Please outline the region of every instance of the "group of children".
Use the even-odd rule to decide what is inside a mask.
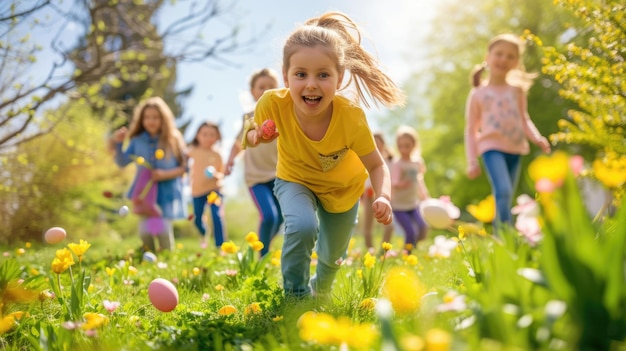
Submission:
[[[174,128],[173,115],[160,98],[148,99],[138,107],[129,131],[123,128],[114,133],[113,140],[117,165],[124,166],[141,156],[145,163],[138,165],[138,171],[149,166],[157,191],[156,201],[166,222],[157,234],[162,248],[169,248],[173,242],[171,222],[183,214],[182,175],[189,169],[194,199],[195,221],[201,233],[205,233],[201,214],[208,200],[211,204],[216,244],[224,242],[226,234],[217,201],[221,179],[230,173],[236,156],[245,149],[246,183],[261,215],[260,236],[267,250],[279,227],[284,223],[284,238],[281,261],[284,292],[289,296],[327,295],[349,243],[357,219],[359,203],[363,205],[365,241],[372,248],[372,223],[374,219],[385,226],[383,241],[389,241],[394,218],[404,232],[408,251],[426,236],[427,227],[418,210],[419,202],[430,196],[423,179],[426,170],[416,130],[405,126],[398,129],[396,136],[397,156],[392,157],[381,135],[372,133],[361,104],[380,103],[387,107],[403,106],[406,97],[392,79],[379,69],[375,58],[362,47],[359,26],[344,13],[332,12],[311,19],[295,30],[287,39],[283,47],[282,74],[284,88],[278,88],[278,79],[267,70],[251,79],[251,91],[257,103],[253,113],[245,115],[240,144],[235,142],[225,165],[214,146],[220,139],[219,127],[209,123],[201,124],[190,147],[184,145],[180,132]],[[506,222],[519,171],[519,157],[528,152],[527,137],[549,153],[549,144],[534,127],[526,111],[525,89],[506,79],[510,72],[523,72],[520,62],[522,43],[512,35],[496,37],[489,45],[484,67],[490,69],[487,84],[476,84],[468,98],[466,138],[469,177],[479,175],[478,157],[482,155],[496,199],[499,220]],[[356,90],[356,102],[337,93],[349,85]],[[309,277],[312,251],[317,253],[318,261],[314,277]],[[141,238],[148,249],[154,249],[145,228],[140,227]],[[269,119],[275,124],[276,132],[268,134],[262,125]],[[121,148],[127,138],[129,146]],[[129,195],[137,184],[136,178]]]

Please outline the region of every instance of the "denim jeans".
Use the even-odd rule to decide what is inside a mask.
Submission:
[[[512,224],[512,216],[510,210],[517,185],[519,180],[521,155],[515,154],[510,154],[493,150],[484,152],[482,156],[495,200],[496,206],[496,220],[501,223]]]
[[[279,201],[285,221],[284,230],[284,238],[281,261],[281,265],[285,294],[299,297],[306,296],[311,294],[310,286],[314,289],[316,294],[328,294],[336,274],[339,269],[341,260],[346,253],[358,212],[358,200],[349,211],[341,213],[330,213],[325,210],[314,193],[302,184],[276,179],[274,188],[274,192]],[[314,247],[319,258],[314,276],[309,283],[311,257]]]

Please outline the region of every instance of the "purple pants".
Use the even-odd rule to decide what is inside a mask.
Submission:
[[[414,248],[418,241],[425,239],[427,234],[427,225],[419,213],[418,207],[414,209],[406,211],[394,210],[393,213],[394,218],[403,230],[405,235],[405,244],[411,244]]]

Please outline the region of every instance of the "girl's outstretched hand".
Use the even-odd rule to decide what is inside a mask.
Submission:
[[[550,153],[551,151],[550,143],[549,142],[545,137],[541,137],[537,142],[537,145],[541,148],[544,153]]]
[[[376,218],[377,222],[381,223],[385,225],[392,223],[392,209],[389,201],[385,196],[380,196],[373,202],[372,206],[374,217]]]

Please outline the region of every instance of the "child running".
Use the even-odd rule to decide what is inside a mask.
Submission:
[[[124,167],[133,161],[137,161],[137,172],[128,194],[129,198],[137,199],[137,194],[143,192],[143,188],[156,182],[156,208],[147,213],[134,209],[136,213],[143,217],[139,226],[139,234],[143,244],[143,250],[155,252],[155,238],[159,240],[159,250],[172,250],[174,246],[174,240],[172,220],[185,218],[185,209],[182,190],[182,177],[186,170],[187,164],[183,137],[176,127],[172,111],[160,97],[153,97],[145,100],[135,109],[130,128],[123,127],[115,131],[111,140],[111,146],[115,152],[115,162],[120,167]],[[127,147],[123,149],[123,142],[129,138]]]
[[[363,109],[354,102],[337,94],[346,75],[348,84],[353,83],[361,101],[367,106],[366,94],[386,106],[403,105],[404,95],[391,79],[378,68],[376,59],[361,46],[359,28],[347,15],[336,12],[331,12],[309,20],[288,37],[283,49],[283,77],[285,88],[266,91],[257,104],[254,119],[246,122],[242,143],[244,147],[271,142],[278,137],[278,152],[277,177],[274,189],[285,218],[285,229],[281,263],[285,296],[301,297],[311,295],[328,297],[337,272],[347,249],[357,216],[359,199],[364,190],[364,184],[369,174],[374,192],[373,213],[378,222],[389,224],[392,220],[389,170],[377,149]],[[310,262],[314,248],[319,259],[314,277],[310,280]],[[278,132],[271,134],[262,124],[267,120],[274,120]]]
[[[495,37],[488,43],[486,59],[484,64],[477,67],[472,75],[473,86],[467,100],[465,117],[466,121],[465,132],[465,140],[467,164],[467,175],[471,180],[482,174],[478,159],[481,155],[489,179],[496,204],[496,224],[501,223],[512,225],[512,217],[510,209],[519,178],[521,156],[530,152],[527,138],[540,147],[543,152],[549,153],[551,149],[548,140],[541,135],[531,120],[527,110],[526,92],[530,87],[534,76],[525,72],[521,62],[524,46],[519,38],[511,34],[503,34]],[[485,83],[481,83],[480,75],[487,67],[490,75]]]
[[[213,227],[213,233],[216,247],[220,247],[225,240],[226,235],[223,216],[221,187],[224,175],[222,158],[216,146],[221,140],[221,135],[219,127],[215,124],[210,122],[203,122],[199,127],[189,149],[188,154],[191,166],[190,171],[191,193],[193,198],[194,222],[203,239],[201,244],[206,245],[206,225],[203,217],[206,205],[209,204],[210,208]]]
[[[273,191],[276,174],[276,167],[278,159],[277,144],[275,140],[269,143],[260,144],[257,148],[248,149],[244,153],[244,177],[250,193],[260,215],[259,237],[264,246],[260,253],[262,257],[269,252],[271,242],[280,229],[283,219],[279,203]],[[278,87],[278,76],[274,71],[265,68],[253,74],[250,80],[250,92],[255,102],[259,99],[264,92],[269,89],[274,89]],[[242,129],[231,149],[226,166],[225,175],[230,175],[236,157],[243,151],[240,142],[243,131],[243,124]],[[243,115],[245,126],[245,120],[253,117],[253,111]]]
[[[363,233],[366,247],[371,254],[375,253],[375,249],[373,243],[373,221],[374,219],[372,206],[374,199],[374,192],[368,176],[365,187],[365,190],[360,199],[362,208],[362,217]],[[390,168],[393,155],[386,145],[383,134],[381,133],[374,133],[374,137],[377,149],[381,154],[387,166]],[[393,224],[388,224],[383,226],[383,237],[382,242],[391,242],[391,238],[393,233]]]
[[[417,133],[414,128],[407,126],[400,126],[396,134],[396,142],[399,155],[398,159],[393,162],[391,168],[392,204],[394,218],[404,231],[405,237],[405,250],[410,253],[419,241],[426,238],[428,228],[419,211],[420,202],[430,197],[428,190],[424,182],[425,164],[421,155],[421,150]]]

